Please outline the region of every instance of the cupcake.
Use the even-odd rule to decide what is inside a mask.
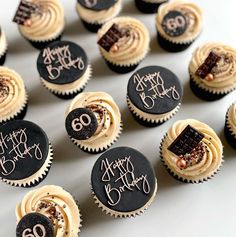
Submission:
[[[6,67],[0,66],[0,125],[8,121],[16,119],[23,119],[27,111],[28,99],[24,83],[20,75],[13,70]]]
[[[101,54],[107,63],[111,70],[118,73],[126,73],[131,71],[135,69],[138,65],[146,56],[149,50],[150,37],[147,28],[139,21],[133,18],[129,17],[117,17],[102,26],[102,27],[98,32],[98,43]]]
[[[21,221],[27,217],[27,224],[30,228],[34,227],[34,223],[32,223],[32,218],[28,218],[28,214],[31,213],[36,217],[40,214],[46,217],[45,221],[45,223],[41,228],[47,228],[51,229],[50,221],[53,226],[54,237],[60,237],[64,236],[69,237],[77,237],[81,227],[81,218],[80,211],[72,195],[59,186],[47,185],[31,191],[26,194],[21,203],[16,206],[16,213],[17,221],[19,226],[19,230],[21,230]],[[42,217],[39,218],[34,218],[33,222],[39,221]],[[50,237],[50,235],[43,235],[46,237]],[[27,230],[25,234],[28,234],[29,230]],[[40,227],[35,229],[37,231]]]
[[[64,11],[62,6],[59,0],[21,0],[14,17],[13,21],[17,23],[19,27],[19,31],[23,37],[29,41],[35,48],[40,49],[45,47],[52,42],[60,39],[64,30],[65,22],[64,15]]]
[[[5,61],[7,53],[7,42],[5,34],[1,28],[0,26],[0,65],[3,65]]]
[[[135,4],[136,6],[141,12],[146,13],[156,13],[157,11],[157,10],[161,4],[166,2],[169,0],[135,0]]]
[[[189,47],[192,43],[199,35],[202,30],[202,13],[200,8],[194,4],[187,1],[175,0],[168,3],[163,4],[159,7],[156,19],[157,38],[159,43],[162,48],[170,52],[179,52],[184,50]]]
[[[77,4],[76,7],[78,14],[80,17],[82,22],[87,29],[92,32],[97,32],[98,30],[102,25],[118,15],[120,13],[121,9],[121,0],[77,0]]]
[[[92,170],[91,179],[92,189],[95,201],[101,209],[111,216],[118,217],[133,217],[144,212],[148,208],[155,198],[157,190],[157,183],[154,170],[150,163],[144,155],[135,149],[128,147],[118,147],[109,150],[102,154],[96,161]]]
[[[0,127],[0,134],[1,144],[0,149],[1,153],[0,166],[0,179],[8,184],[12,185],[12,186],[29,187],[35,186],[41,182],[47,175],[51,166],[52,161],[53,157],[53,150],[51,145],[45,132],[37,125],[29,121],[19,120],[15,120],[6,123]]]
[[[236,100],[229,108],[226,114],[225,127],[224,132],[225,130],[225,136],[228,142],[232,147],[236,149]]]
[[[76,96],[73,100],[66,112],[66,117],[65,126],[68,134],[73,143],[77,145],[81,149],[86,152],[93,153],[99,153],[104,151],[110,147],[119,137],[122,129],[121,116],[120,112],[118,107],[111,96],[104,92],[85,92]]]
[[[196,49],[192,56],[189,66],[190,82],[190,86],[194,94],[198,97],[204,100],[208,101],[212,101],[220,99],[232,91],[236,89],[236,50],[226,45],[218,43],[207,43]]]
[[[87,83],[90,78],[92,73],[91,66],[89,65],[87,56],[84,50],[78,45],[72,42],[68,41],[57,41],[50,44],[41,51],[38,57],[37,63],[37,67],[40,77],[42,84],[51,92],[58,97],[64,99],[69,99],[73,98],[84,89]]]
[[[177,179],[184,182],[191,183],[198,183],[206,181],[214,176],[218,172],[223,161],[223,147],[221,142],[219,138],[212,128],[205,124],[196,120],[192,119],[185,120],[180,120],[174,123],[170,129],[167,132],[161,143],[160,149],[160,153],[161,159],[169,172],[173,176]]]
[[[148,66],[138,70],[133,74],[129,80],[128,84],[127,93],[127,103],[130,110],[135,119],[141,124],[145,126],[151,127],[159,125],[163,123],[169,119],[178,111],[181,104],[183,93],[183,89],[181,84],[177,76],[172,72],[166,68],[158,66]]]

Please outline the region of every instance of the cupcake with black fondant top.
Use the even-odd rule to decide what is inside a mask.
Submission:
[[[183,89],[181,84],[177,76],[172,72],[166,68],[158,66],[148,66],[138,70],[133,74],[129,80],[128,84],[127,93],[127,100],[128,106],[131,112],[136,120],[143,125],[148,126],[155,126],[159,125],[163,123],[169,119],[178,111],[181,104],[183,93]]]
[[[120,13],[121,9],[121,0],[77,0],[77,3],[76,8],[79,15],[84,25],[89,31],[93,32],[97,32],[98,30],[102,25],[118,15]]]
[[[207,43],[197,48],[193,54],[189,65],[190,83],[191,88],[194,94],[203,100],[212,101],[220,99],[231,92],[236,89],[236,50],[230,46],[219,43]]]
[[[175,0],[163,4],[159,7],[156,19],[157,38],[161,47],[168,51],[173,52],[177,52],[182,51],[189,47],[192,43],[199,35],[201,33],[203,24],[202,13],[201,9],[193,3],[187,1],[179,0]]]
[[[169,0],[135,0],[136,7],[142,12],[145,13],[156,13],[158,8],[159,8],[160,5],[168,1]]]
[[[64,10],[59,0],[21,0],[13,20],[15,22],[19,25],[19,30],[22,36],[28,40],[35,48],[40,49],[44,48],[47,45],[52,42],[60,39],[64,30],[65,24],[64,14]]]
[[[81,214],[76,202],[70,193],[66,191],[62,188],[58,186],[52,185],[47,185],[31,191],[26,194],[22,200],[16,207],[16,214],[18,225],[17,229],[20,233],[26,231],[25,235],[29,233],[29,230],[25,231],[26,227],[30,228],[34,227],[36,223],[40,223],[40,225],[37,229],[39,232],[39,229],[47,231],[49,235],[43,235],[46,237],[50,237],[53,230],[53,237],[77,237],[81,227]]]
[[[76,96],[73,100],[66,112],[66,119],[65,124],[67,132],[72,141],[80,148],[85,151],[91,153],[99,153],[104,151],[110,147],[119,137],[122,129],[121,119],[121,115],[118,107],[112,97],[108,94],[104,92],[85,92]]]
[[[223,147],[220,139],[214,131],[214,130],[207,125],[199,121],[192,119],[188,119],[186,120],[180,120],[174,123],[171,127],[167,132],[161,143],[160,150],[161,158],[169,172],[173,176],[181,181],[189,183],[198,183],[206,181],[214,176],[219,170],[222,164],[223,160]]]
[[[118,147],[109,150],[102,154],[96,161],[92,170],[91,179],[92,189],[95,201],[102,210],[108,214],[115,217],[133,217],[142,213],[147,209],[154,200],[157,190],[157,182],[154,170],[150,163],[144,155],[135,149],[128,147]]]
[[[6,67],[0,66],[0,124],[2,124],[6,122],[7,121],[17,119],[23,119],[26,113],[27,109],[28,100],[27,93],[25,87],[24,82],[19,74],[13,70]]]
[[[236,149],[236,102],[234,102],[228,109],[226,115],[225,126],[225,130],[224,128],[226,138],[229,144]]]
[[[117,17],[102,26],[102,27],[98,32],[98,43],[101,54],[107,63],[110,69],[118,73],[126,73],[131,71],[135,69],[138,65],[146,56],[149,50],[150,37],[147,29],[144,24],[137,20],[133,18],[129,17]]]
[[[85,86],[90,78],[92,73],[91,66],[89,65],[87,56],[84,50],[78,45],[72,42],[68,41],[57,41],[50,44],[41,51],[38,57],[37,64],[37,68],[43,85],[50,91],[57,96],[63,99],[68,99],[72,98],[83,90]]]
[[[0,26],[0,65],[3,65],[5,61],[7,53],[7,40],[4,32]]]
[[[45,132],[37,125],[31,122],[22,120],[15,120],[6,123],[0,127],[1,151],[0,174],[0,179],[10,185],[15,186],[26,187],[30,187],[34,186],[38,184],[46,177],[51,166],[52,161],[53,157],[53,152],[52,147]]]

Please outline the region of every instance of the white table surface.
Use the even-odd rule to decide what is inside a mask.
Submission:
[[[84,91],[105,91],[112,95],[120,108],[124,125],[124,130],[120,138],[113,147],[120,146],[129,146],[137,149],[146,155],[155,168],[159,187],[157,196],[153,203],[143,215],[128,219],[115,219],[101,212],[93,200],[90,189],[90,175],[93,164],[99,155],[90,155],[81,151],[71,143],[67,136],[64,126],[64,112],[70,102],[61,100],[52,95],[40,84],[36,66],[38,51],[30,46],[20,35],[16,25],[11,22],[19,0],[1,1],[0,14],[0,24],[6,33],[9,44],[9,51],[5,65],[14,69],[22,75],[29,92],[29,103],[28,112],[25,119],[38,123],[46,132],[52,142],[55,151],[53,165],[47,177],[38,187],[49,184],[60,185],[73,194],[79,202],[82,214],[83,224],[80,236],[85,237],[111,237],[130,236],[141,237],[145,236],[178,237],[206,237],[232,237],[236,235],[235,219],[236,207],[236,152],[226,142],[223,134],[224,118],[227,108],[236,98],[236,91],[216,102],[204,102],[195,97],[190,90],[187,66],[193,50],[202,43],[209,41],[219,41],[236,47],[236,35],[235,30],[236,16],[235,12],[236,4],[234,0],[202,0],[194,1],[204,9],[204,30],[201,35],[190,48],[183,52],[177,53],[168,53],[159,48],[156,41],[156,35],[154,23],[154,15],[145,15],[137,11],[132,0],[125,0],[122,15],[128,15],[140,19],[150,29],[151,39],[151,50],[149,54],[139,67],[156,64],[167,67],[172,70],[178,75],[184,86],[184,96],[181,109],[175,117],[159,127],[153,128],[146,128],[136,123],[129,112],[125,101],[127,83],[131,73],[124,75],[118,75],[109,70],[99,55],[95,34],[88,32],[82,25],[75,10],[75,0],[63,0],[67,22],[64,39],[73,41],[79,44],[86,50],[93,68],[93,77]],[[224,150],[225,162],[219,173],[213,179],[206,183],[197,185],[180,183],[170,176],[160,161],[158,148],[163,135],[175,120],[193,118],[207,123],[218,133],[224,144]],[[16,188],[0,183],[0,237],[10,237],[15,236],[16,219],[15,214],[15,206],[30,189]]]

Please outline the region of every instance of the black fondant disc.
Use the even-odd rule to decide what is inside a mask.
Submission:
[[[153,168],[145,156],[135,149],[127,147],[118,147],[109,150],[101,155],[99,159],[96,162],[92,170],[91,181],[93,190],[96,196],[104,205],[110,209],[121,212],[131,212],[143,207],[150,199],[154,193],[156,184],[156,180]]]
[[[118,0],[77,0],[79,4],[80,4],[84,7],[91,10],[98,11],[109,9],[111,7],[116,3],[117,3]]]
[[[66,118],[66,129],[69,136],[75,139],[80,140],[85,140],[89,138],[96,132],[98,125],[97,120],[94,114],[91,110],[84,108],[77,108],[70,112]]]
[[[163,114],[169,112],[175,108],[180,102],[182,98],[183,90],[179,80],[175,74],[169,70],[163,67],[157,66],[149,66],[140,69],[133,74],[130,79],[128,83],[128,96],[132,103],[139,109],[144,112],[151,114]]]
[[[88,66],[88,61],[87,56],[84,50],[78,45],[72,42],[68,41],[57,41],[49,44],[48,46],[41,50],[37,60],[37,66],[40,77],[49,82],[55,84],[66,84],[71,83],[81,78],[85,72]]]
[[[15,120],[6,123],[0,127],[0,177],[4,179],[11,180],[20,180],[29,177],[37,172],[42,166],[47,158],[49,150],[49,142],[47,136],[43,130],[37,125],[31,122],[23,120]]]
[[[19,221],[19,222],[16,229],[16,237],[36,236],[45,237],[53,237],[54,235],[54,228],[52,222],[45,216],[39,213],[30,213],[26,215]]]

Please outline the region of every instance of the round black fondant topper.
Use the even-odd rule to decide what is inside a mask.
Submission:
[[[53,237],[54,235],[54,228],[52,222],[45,216],[39,213],[30,213],[26,215],[19,221],[19,222],[16,229],[16,237]]]
[[[89,138],[96,132],[98,125],[97,119],[96,118],[94,114],[91,110],[84,108],[78,108],[73,110],[67,115],[66,120],[66,129],[69,136],[75,139],[80,140],[85,140]]]
[[[127,147],[118,147],[109,150],[101,155],[99,159],[96,162],[92,170],[91,181],[93,191],[100,202],[110,209],[121,212],[131,212],[139,209],[145,206],[150,199],[154,195],[156,188],[156,180],[153,168],[145,156],[135,149]]]
[[[15,120],[6,123],[0,127],[0,178],[8,180],[21,180],[29,177],[36,173],[42,166],[47,158],[49,150],[49,142],[47,136],[43,130],[37,125],[31,122],[22,120]]]
[[[77,0],[79,4],[80,4],[84,7],[91,10],[97,11],[109,9],[111,7],[116,3],[117,3],[118,0]]]
[[[179,80],[175,74],[169,70],[163,67],[157,66],[149,66],[140,69],[133,74],[130,79],[128,83],[128,97],[135,106],[142,111],[151,114],[163,114],[169,112],[175,108],[180,102],[182,98],[183,90]]]
[[[41,51],[38,57],[37,64],[38,71],[41,78],[51,83],[56,84],[66,84],[71,83],[81,78],[85,72],[88,66],[88,61],[87,56],[84,50],[78,45],[72,42],[66,41],[57,41],[50,44]]]
[[[163,29],[169,36],[176,37],[181,35],[186,31],[188,24],[187,20],[184,14],[183,14],[179,11],[173,10],[175,11],[169,11],[164,17],[162,23],[162,27]]]

